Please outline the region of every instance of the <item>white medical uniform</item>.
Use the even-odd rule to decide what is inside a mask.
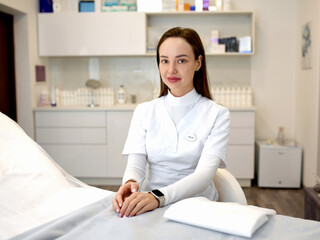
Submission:
[[[229,136],[230,116],[228,109],[217,104],[213,101],[200,95],[194,89],[184,96],[179,98],[174,97],[170,92],[166,96],[138,105],[134,112],[126,142],[124,147],[123,154],[136,156],[137,164],[128,164],[123,181],[133,179],[141,183],[141,176],[145,174],[143,167],[149,162],[149,182],[145,190],[159,189],[165,196],[165,205],[190,196],[191,193],[197,196],[204,196],[212,200],[217,200],[217,194],[213,184],[212,178],[216,171],[216,167],[226,167],[225,160]],[[209,175],[204,186],[200,192],[197,192],[197,181],[201,182],[205,174]],[[181,191],[181,189],[191,187],[192,184],[195,191]],[[190,178],[190,182],[182,180]],[[214,172],[207,171],[214,168]],[[175,184],[180,181],[182,184]],[[214,162],[213,159],[220,160]],[[213,164],[217,164],[215,169]]]

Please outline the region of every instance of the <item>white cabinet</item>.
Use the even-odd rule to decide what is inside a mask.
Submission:
[[[126,158],[122,156],[122,153],[125,141],[126,140],[130,124],[133,112],[134,111],[107,111],[107,129],[108,135],[107,133],[108,149],[108,177],[117,178],[122,178],[127,163]]]
[[[53,13],[38,13],[38,50],[40,56],[102,56],[155,55],[155,47],[162,33],[170,28],[178,26],[193,28],[199,33],[206,49],[210,46],[211,40],[211,30],[218,30],[220,33],[220,37],[238,37],[251,36],[252,53],[244,54],[234,53],[212,54],[207,50],[207,55],[252,55],[254,52],[254,12],[232,11],[230,12],[169,12],[165,13],[121,12],[111,12],[75,13],[69,12]]]
[[[77,177],[107,177],[108,175],[107,150],[106,113],[103,111],[52,111],[35,111],[36,140],[60,166],[70,174]]]
[[[146,19],[144,13],[130,12],[104,13],[81,13],[63,12],[55,14],[50,13],[46,14],[42,13],[38,13],[38,50],[40,56],[93,56],[116,55],[138,55],[145,54],[146,50]]]
[[[83,178],[122,178],[126,165],[126,158],[122,156],[122,152],[129,128],[133,112],[132,110],[88,111],[75,111],[40,110],[35,112],[36,136],[36,140],[60,166],[73,176]]]
[[[95,178],[102,179],[121,179],[123,175],[126,165],[126,159],[122,156],[122,152],[129,128],[133,112],[133,110],[84,110],[80,111],[74,110],[35,110],[36,136],[36,140],[60,166],[73,176],[82,178],[86,178],[84,181]],[[230,141],[227,156],[227,169],[239,180],[242,185],[249,185],[254,173],[254,110],[230,110],[231,118]],[[100,184],[96,181],[91,183],[96,184]]]
[[[254,136],[255,116],[255,112],[252,108],[252,110],[230,110],[230,117],[231,121],[230,132],[230,137],[227,155],[227,169],[240,181],[241,185],[246,186],[251,186],[251,181],[254,177]]]
[[[257,168],[258,186],[262,187],[299,188],[301,185],[301,175],[302,153],[302,149],[300,146],[294,145],[281,146],[277,145],[267,145],[266,142],[257,142]]]

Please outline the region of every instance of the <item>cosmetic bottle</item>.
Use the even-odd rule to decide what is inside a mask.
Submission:
[[[119,104],[122,104],[126,103],[127,94],[125,89],[123,85],[120,85],[120,87],[117,94],[117,99]]]
[[[223,3],[223,11],[231,11],[231,0],[224,0]]]
[[[279,127],[277,138],[277,143],[280,145],[284,145],[284,141],[285,143],[284,138],[284,129],[283,127]]]
[[[54,107],[56,106],[55,92],[55,88],[53,84],[51,87],[51,106]]]
[[[203,11],[208,11],[209,9],[210,1],[208,0],[203,0]]]
[[[203,10],[203,1],[201,0],[195,0],[195,8],[196,12],[202,12]]]
[[[223,10],[222,6],[223,8],[223,1],[221,0],[216,0],[216,11],[221,11]]]

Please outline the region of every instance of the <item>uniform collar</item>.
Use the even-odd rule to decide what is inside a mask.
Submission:
[[[168,91],[168,93],[166,97],[167,102],[169,105],[180,106],[185,106],[193,104],[197,101],[200,95],[196,92],[197,91],[193,88],[190,92],[185,95],[181,97],[176,97],[172,95],[170,91]]]

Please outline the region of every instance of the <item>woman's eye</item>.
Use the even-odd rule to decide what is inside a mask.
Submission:
[[[177,61],[179,62],[177,63],[185,63],[186,61],[187,60],[181,59]]]
[[[161,59],[161,63],[167,63],[169,61],[165,59],[163,59],[162,61]]]

